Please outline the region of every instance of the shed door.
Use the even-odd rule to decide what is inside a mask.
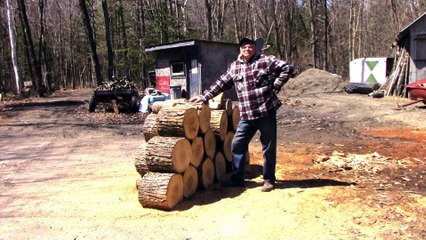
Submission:
[[[201,68],[198,63],[197,59],[192,59],[191,62],[190,81],[190,85],[189,83],[190,88],[189,95],[190,98],[201,94]]]
[[[416,38],[415,42],[416,48],[416,57],[415,61],[416,73],[416,79],[419,80],[426,78],[426,36],[422,35],[421,37]]]

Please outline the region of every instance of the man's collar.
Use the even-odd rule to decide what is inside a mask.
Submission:
[[[256,52],[252,57],[248,63],[251,63],[259,59],[261,55],[259,52]],[[242,55],[240,54],[239,53],[237,60],[242,63],[245,63],[245,61]]]

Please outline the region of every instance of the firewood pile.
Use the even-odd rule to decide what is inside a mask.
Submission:
[[[217,182],[223,181],[232,170],[232,163],[231,144],[234,133],[239,121],[238,105],[229,100],[222,101],[222,104],[202,104],[192,103],[185,100],[169,100],[153,105],[152,112],[146,117],[143,128],[143,132],[146,143],[139,151],[135,160],[135,167],[141,177],[137,184],[139,201],[143,207],[167,210],[171,210],[180,202],[191,197],[196,191],[205,189]]]
[[[125,78],[120,79],[114,78],[110,81],[106,81],[101,85],[96,88],[96,90],[111,90],[115,91],[120,90],[135,90],[137,89],[135,84]]]
[[[408,93],[405,87],[409,82],[409,65],[410,58],[409,54],[405,49],[401,49],[395,59],[395,64],[392,70],[392,74],[389,75],[386,82],[382,87],[386,89],[386,95],[389,96],[408,97]]]

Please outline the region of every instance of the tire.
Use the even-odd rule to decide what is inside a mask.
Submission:
[[[90,98],[89,103],[89,112],[94,112],[96,108],[96,100],[94,95],[93,94]]]
[[[131,104],[130,108],[131,106],[131,111],[133,112],[137,112],[138,110],[137,96],[132,96],[131,100]]]

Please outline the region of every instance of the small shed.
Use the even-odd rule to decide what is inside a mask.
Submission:
[[[361,83],[367,83],[372,86],[376,84],[382,85],[385,84],[393,63],[393,59],[384,57],[363,57],[365,58],[360,58],[352,60],[349,67],[350,73],[350,82]]]
[[[386,82],[386,95],[389,96],[409,97],[409,92],[405,86],[416,81],[426,78],[426,12],[399,32],[393,45],[395,52],[394,65],[391,73]]]
[[[408,82],[411,83],[421,79],[426,78],[426,12],[410,24],[400,31],[396,39],[396,43],[397,51],[401,52],[405,50],[409,56],[409,62],[408,67],[409,71],[408,78]]]
[[[151,46],[146,48],[145,52],[155,54],[155,88],[163,92],[179,97],[188,98],[201,94],[205,90],[224,73],[229,66],[237,57],[239,53],[238,44],[201,40],[187,40],[166,44]],[[227,91],[224,96],[235,100],[235,91]]]

